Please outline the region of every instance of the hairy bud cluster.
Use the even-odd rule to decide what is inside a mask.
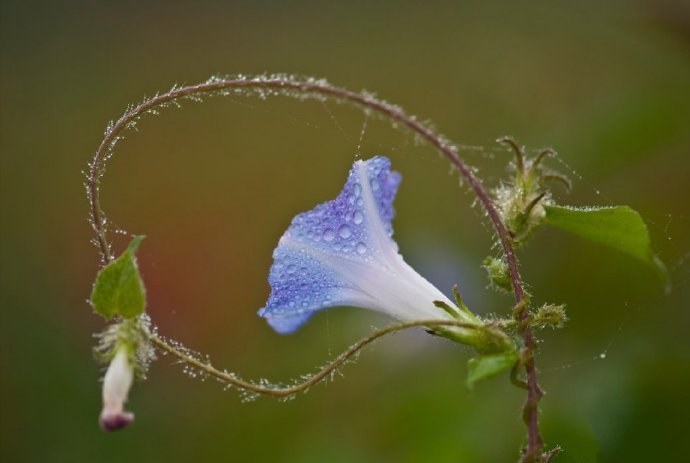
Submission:
[[[559,173],[545,168],[541,165],[541,161],[547,156],[555,155],[554,151],[550,149],[543,150],[534,158],[529,158],[524,155],[523,150],[513,138],[505,137],[497,141],[509,145],[515,153],[515,177],[510,181],[502,184],[493,190],[494,201],[502,222],[506,228],[514,245],[518,246],[527,241],[541,223],[545,215],[544,206],[553,204],[550,191],[544,187],[545,180],[557,180],[563,182],[569,190],[571,185],[568,179]]]

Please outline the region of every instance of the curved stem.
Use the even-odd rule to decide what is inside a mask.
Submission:
[[[478,327],[472,324],[455,320],[420,320],[393,324],[373,332],[348,348],[328,363],[318,371],[308,376],[302,382],[288,386],[273,386],[262,383],[258,384],[241,379],[235,375],[217,369],[211,365],[179,350],[155,334],[148,333],[148,338],[154,346],[176,357],[182,362],[192,366],[204,373],[225,383],[256,393],[276,397],[288,397],[307,390],[321,381],[345,363],[362,349],[376,340],[389,334],[416,327],[451,326],[473,329]]]
[[[331,85],[326,81],[309,78],[303,79],[278,75],[249,78],[214,78],[202,83],[174,88],[167,92],[152,97],[129,109],[113,124],[109,125],[100,144],[89,165],[86,182],[86,188],[90,206],[90,218],[103,263],[110,262],[113,258],[107,237],[107,223],[99,204],[99,182],[104,170],[104,164],[119,140],[123,131],[132,126],[145,114],[185,98],[197,98],[201,95],[228,92],[253,92],[262,96],[279,94],[301,98],[310,97],[319,99],[330,98],[360,106],[366,111],[377,113],[407,128],[427,141],[446,157],[470,185],[486,212],[497,234],[509,270],[516,304],[522,303],[524,292],[516,258],[509,236],[489,195],[479,179],[459,156],[457,147],[445,138],[397,106],[365,93],[359,93]],[[525,407],[525,417],[528,429],[528,444],[525,455],[541,453],[542,443],[538,428],[536,404],[540,397],[533,355],[535,343],[528,326],[521,332],[526,350],[531,355],[525,365],[528,385],[528,398]]]
[[[96,234],[104,263],[113,259],[107,241],[104,218],[99,206],[99,195],[98,184],[103,172],[103,162],[119,140],[120,133],[146,113],[156,108],[186,97],[231,89],[266,90],[289,95],[293,92],[306,96],[313,95],[333,98],[352,103],[385,116],[391,120],[400,123],[429,142],[446,157],[468,182],[474,191],[488,215],[497,233],[506,258],[512,279],[516,302],[522,301],[523,290],[515,256],[508,235],[490,198],[480,181],[469,167],[457,154],[457,148],[440,135],[397,106],[368,95],[333,86],[324,81],[311,79],[300,80],[287,77],[264,77],[251,79],[213,79],[199,84],[175,88],[170,91],[146,100],[128,110],[113,124],[106,131],[104,137],[90,163],[86,185],[91,207],[91,221]]]

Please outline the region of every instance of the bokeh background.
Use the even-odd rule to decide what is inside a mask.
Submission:
[[[654,245],[671,270],[675,289],[665,296],[653,272],[629,258],[554,231],[544,230],[520,254],[522,269],[537,302],[566,302],[571,320],[563,331],[540,333],[539,380],[548,393],[542,403],[542,430],[547,443],[565,448],[556,462],[681,461],[688,459],[687,432],[690,419],[689,265],[690,239],[690,9],[680,1],[407,2],[209,1],[186,2],[0,1],[1,306],[0,459],[4,462],[238,461],[321,462],[514,462],[524,434],[519,412],[524,396],[503,377],[484,382],[471,393],[462,386],[470,351],[419,332],[396,335],[377,344],[344,370],[344,377],[285,404],[268,398],[249,403],[214,382],[189,378],[165,356],[153,364],[147,381],[134,386],[129,403],[137,422],[123,433],[105,434],[98,429],[100,367],[92,357],[93,335],[105,326],[85,302],[99,262],[92,244],[81,172],[99,142],[105,124],[131,103],[177,83],[195,83],[215,73],[291,72],[322,77],[353,90],[368,89],[432,122],[463,148],[461,152],[491,186],[504,174],[509,155],[493,139],[510,133],[531,149],[553,146],[561,155],[549,164],[570,176],[575,188],[569,196],[556,184],[557,197],[569,204],[628,204],[642,212],[649,225]],[[128,232],[148,235],[140,250],[140,264],[148,289],[149,311],[160,330],[245,376],[282,381],[309,371],[387,319],[360,309],[336,309],[318,314],[294,336],[278,336],[255,313],[269,294],[266,279],[273,247],[293,215],[337,194],[355,155],[388,154],[403,177],[394,225],[403,254],[411,264],[446,292],[458,281],[470,305],[480,313],[506,313],[512,300],[487,290],[480,262],[491,251],[491,230],[469,192],[432,149],[374,119],[346,106],[277,98],[264,101],[237,96],[210,100],[148,118],[118,148],[103,183],[103,207],[114,224]]]

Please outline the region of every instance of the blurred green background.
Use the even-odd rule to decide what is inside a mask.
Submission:
[[[109,435],[98,430],[101,367],[92,359],[93,334],[105,326],[85,302],[99,262],[92,244],[81,172],[100,140],[105,124],[131,103],[177,83],[195,83],[215,73],[292,72],[323,77],[353,90],[368,89],[426,119],[464,147],[462,153],[491,186],[503,174],[509,156],[493,139],[509,133],[531,148],[554,146],[561,158],[549,162],[573,178],[575,190],[568,196],[556,185],[561,201],[571,204],[629,204],[648,220],[654,246],[671,269],[675,290],[666,297],[652,271],[629,258],[554,231],[544,230],[520,253],[522,269],[537,302],[566,302],[571,320],[563,331],[542,333],[537,362],[546,396],[542,403],[542,431],[547,442],[565,448],[556,462],[681,461],[690,459],[686,436],[690,419],[689,265],[690,239],[690,9],[681,3],[651,1],[427,2],[186,2],[0,1],[1,303],[0,458],[3,462],[244,461],[315,462],[515,462],[524,433],[519,414],[524,395],[502,376],[467,392],[463,385],[469,351],[419,332],[396,335],[377,344],[344,370],[344,377],[285,404],[266,398],[248,404],[218,384],[190,379],[165,356],[153,364],[147,381],[134,386],[129,400],[137,422],[124,432]],[[140,264],[148,289],[149,311],[162,332],[212,356],[214,363],[250,377],[282,381],[309,371],[386,319],[363,310],[337,309],[320,313],[295,335],[279,336],[254,314],[269,294],[266,279],[273,248],[292,216],[336,195],[357,152],[365,116],[339,104],[231,97],[211,99],[147,119],[118,148],[103,183],[103,207],[118,228],[148,235],[140,250]],[[458,281],[471,307],[483,313],[508,311],[511,299],[488,291],[480,262],[491,250],[491,229],[470,194],[433,150],[376,120],[369,120],[361,141],[361,155],[388,154],[404,178],[396,204],[395,235],[407,260],[445,292]]]

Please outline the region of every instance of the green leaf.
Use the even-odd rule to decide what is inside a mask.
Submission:
[[[468,362],[468,372],[466,380],[466,386],[471,390],[477,381],[495,376],[501,372],[514,366],[518,358],[518,352],[514,350],[510,350],[501,353],[484,355],[470,359]]]
[[[668,290],[669,278],[667,270],[663,263],[651,250],[648,229],[638,212],[627,206],[604,207],[598,208],[578,208],[558,206],[545,206],[545,223],[598,243],[611,247],[634,257],[651,266],[664,281]]]
[[[145,309],[145,289],[136,262],[135,253],[144,236],[134,236],[127,248],[121,255],[103,267],[98,273],[95,280],[90,298],[90,302],[95,312],[108,319],[116,315],[126,318],[133,318],[143,313]]]

